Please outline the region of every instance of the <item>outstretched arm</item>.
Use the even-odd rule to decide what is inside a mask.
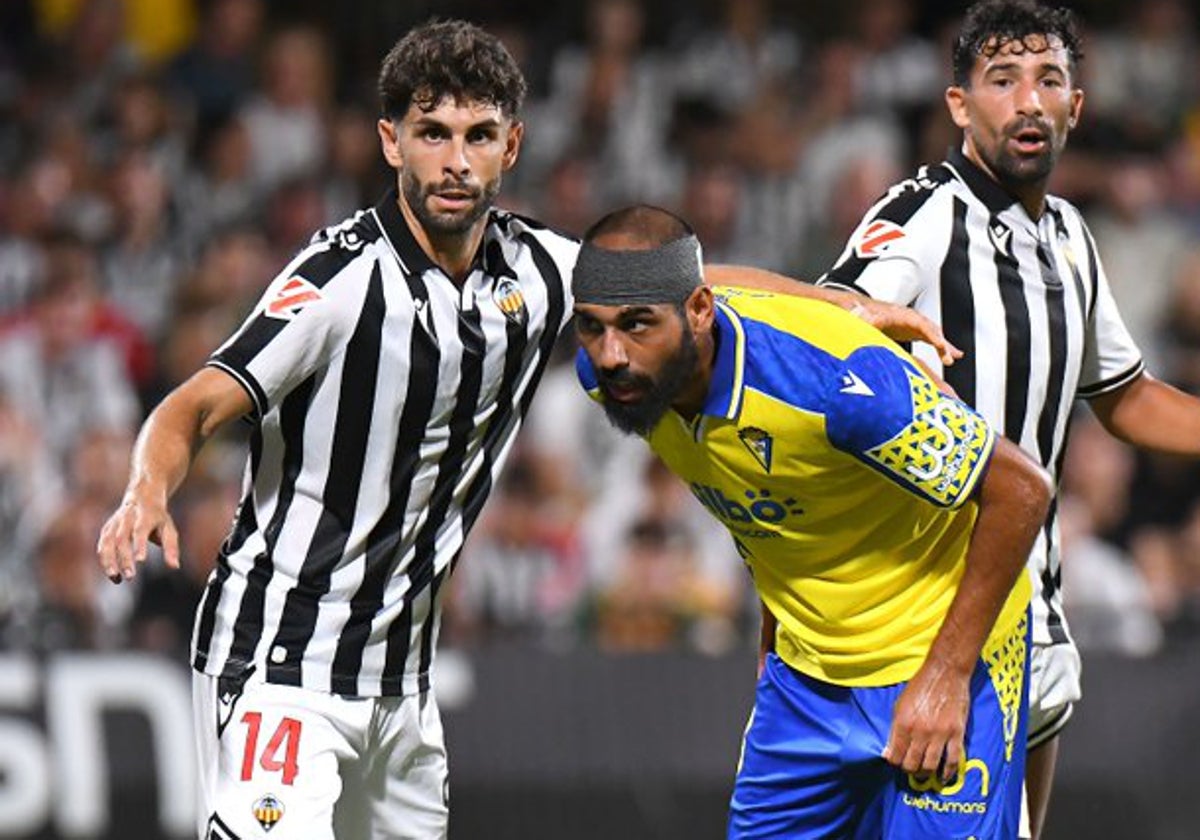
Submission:
[[[969,683],[984,644],[1025,563],[1048,510],[1052,488],[1047,474],[1015,445],[1000,437],[978,491],[978,514],[967,553],[964,573],[941,627],[919,672],[911,679],[897,702],[889,741],[883,758],[910,773],[941,773],[944,782],[956,777],[963,754],[963,743],[969,705]]]
[[[914,310],[846,291],[817,286],[766,270],[742,266],[704,265],[705,282],[715,285],[726,285],[813,298],[829,302],[853,313],[897,342],[923,341],[933,346],[944,364],[951,366],[963,353],[946,339],[940,326]]]
[[[204,368],[169,394],[151,414],[141,429],[134,449],[131,475],[121,504],[102,528],[97,546],[99,564],[113,582],[133,578],[137,565],[145,560],[148,541],[152,540],[162,545],[167,566],[179,567],[178,534],[167,508],[167,501],[184,479],[196,451],[220,427],[254,409],[251,398],[232,376],[213,368]]]
[[[1179,390],[1147,374],[1143,374],[1118,390],[1095,397],[1088,403],[1104,427],[1116,437],[1135,446],[1172,454],[1200,456],[1200,399]]]

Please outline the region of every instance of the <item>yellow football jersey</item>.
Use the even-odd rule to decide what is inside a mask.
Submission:
[[[911,678],[923,661],[956,592],[978,508],[970,498],[995,446],[995,434],[973,410],[942,393],[899,347],[864,322],[837,307],[811,299],[717,287],[716,360],[704,409],[690,422],[670,410],[648,436],[649,445],[726,527],[752,573],[759,595],[778,620],[776,651],[794,669],[828,682],[848,686],[885,686]],[[1024,573],[1005,605],[991,638],[1007,635],[1024,614],[1031,588]],[[594,371],[582,351],[577,364],[583,386],[599,398]]]

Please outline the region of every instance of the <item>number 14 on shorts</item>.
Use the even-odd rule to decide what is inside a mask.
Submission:
[[[262,714],[258,712],[246,712],[240,720],[247,728],[242,764],[241,781],[250,781],[254,775],[256,761],[263,771],[273,773],[282,771],[282,784],[292,785],[298,771],[297,763],[302,726],[301,721],[288,717],[283,717],[259,756],[258,747],[262,725]]]

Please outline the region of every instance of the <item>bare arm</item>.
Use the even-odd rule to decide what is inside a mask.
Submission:
[[[1200,456],[1200,400],[1146,374],[1144,374],[1122,388],[1094,398],[1088,403],[1104,427],[1116,437],[1135,446],[1173,454]]]
[[[897,701],[891,734],[884,758],[911,773],[941,773],[944,780],[954,779],[963,756],[963,742],[969,705],[969,683],[983,646],[1025,563],[1048,509],[1052,488],[1047,474],[1013,444],[1000,437],[978,492],[979,510],[966,557],[964,574],[945,618],[923,664]]]
[[[769,271],[750,267],[721,265],[704,265],[705,281],[714,285],[724,285],[818,299],[846,309],[898,342],[924,341],[934,347],[945,365],[950,365],[963,353],[946,339],[939,325],[911,309],[850,292],[818,286]]]
[[[179,568],[178,533],[167,509],[168,500],[185,478],[195,452],[221,426],[253,409],[251,398],[233,377],[217,369],[204,368],[169,394],[151,414],[141,429],[134,449],[131,473],[122,503],[102,528],[97,547],[101,568],[115,582],[134,577],[138,563],[145,561],[148,541],[152,539],[162,545],[167,566]]]

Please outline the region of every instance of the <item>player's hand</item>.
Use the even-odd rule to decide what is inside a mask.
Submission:
[[[162,547],[166,564],[172,568],[179,568],[178,534],[174,523],[167,510],[165,494],[139,493],[131,488],[126,494],[121,505],[110,517],[102,528],[97,545],[98,561],[104,573],[115,583],[134,578],[137,571],[137,565],[145,561],[150,540]]]
[[[969,705],[969,677],[959,675],[928,661],[908,684],[896,702],[890,737],[883,756],[889,763],[923,779],[936,774],[944,785],[957,777],[964,753],[964,737]]]
[[[947,340],[940,326],[923,315],[907,307],[879,301],[860,295],[854,295],[847,309],[895,341],[900,342],[922,341],[933,346],[944,365],[949,366],[964,355],[962,351]]]

